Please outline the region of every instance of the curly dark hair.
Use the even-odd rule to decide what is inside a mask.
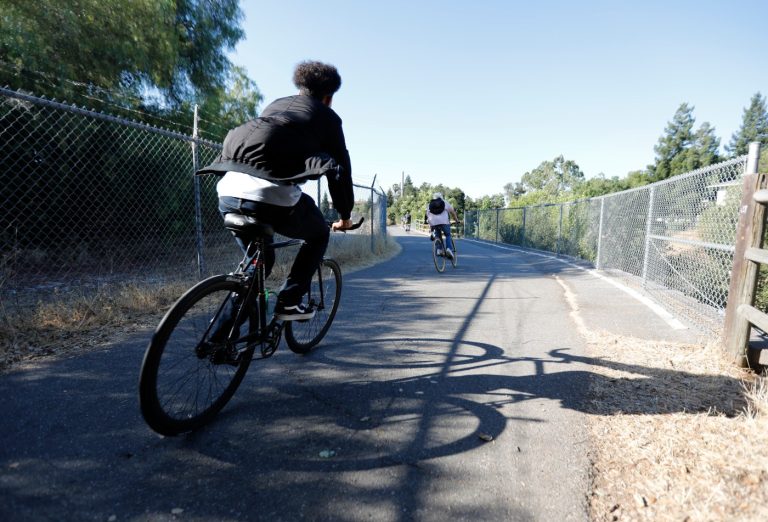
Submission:
[[[293,77],[293,82],[302,94],[306,94],[318,98],[322,98],[326,96],[331,96],[341,87],[341,78],[336,68],[332,65],[316,61],[305,61],[297,64]]]

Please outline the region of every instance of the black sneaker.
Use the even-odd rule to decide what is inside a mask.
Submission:
[[[279,320],[287,321],[302,320],[306,320],[310,319],[315,315],[315,311],[310,309],[301,303],[294,305],[287,306],[280,303],[278,303],[275,308],[275,317]]]

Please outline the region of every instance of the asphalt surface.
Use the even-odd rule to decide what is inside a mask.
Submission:
[[[271,360],[254,362],[233,400],[210,426],[192,434],[167,439],[150,432],[139,414],[137,399],[138,372],[150,330],[90,354],[29,365],[0,376],[0,521],[239,520],[297,521],[587,520],[588,448],[585,401],[591,366],[565,290],[573,293],[586,328],[638,336],[683,339],[691,332],[675,331],[646,307],[583,270],[548,257],[464,241],[459,242],[459,267],[438,275],[432,263],[429,239],[392,228],[403,248],[399,255],[376,266],[345,275],[341,309],[321,348],[307,356],[297,356],[282,346]]]

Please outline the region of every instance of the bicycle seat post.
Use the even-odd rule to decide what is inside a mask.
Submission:
[[[266,311],[266,297],[264,293],[264,287],[266,276],[266,250],[267,238],[275,235],[272,226],[260,222],[251,216],[233,213],[229,213],[224,216],[224,226],[247,245],[242,268],[245,275],[250,269],[250,265],[255,265],[253,275],[250,281],[249,295],[253,295],[253,291],[256,290],[261,325],[267,326]]]

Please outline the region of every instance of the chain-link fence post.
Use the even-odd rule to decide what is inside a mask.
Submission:
[[[496,236],[495,242],[499,244],[499,215],[500,209],[496,208],[496,225],[495,230],[496,228],[495,238]]]
[[[386,240],[387,234],[387,208],[388,202],[386,194],[380,185],[381,193],[379,196],[380,200],[379,208],[383,210],[379,213],[381,214],[380,221],[380,226],[382,231],[382,235]]]
[[[527,207],[523,207],[522,223],[521,228],[521,242],[520,246],[524,247],[526,242],[526,215]]]
[[[375,254],[375,240],[374,233],[375,235],[374,218],[374,187],[376,176],[374,176],[373,182],[370,188],[370,216],[371,238],[371,252]]]
[[[559,206],[559,215],[558,236],[556,246],[556,254],[559,255],[561,250],[562,235],[563,213],[563,208],[564,204],[562,202]]]
[[[199,168],[199,157],[197,148],[198,130],[198,105],[196,104],[194,108],[193,131],[191,144],[192,152],[194,197],[195,201],[195,224],[196,228],[195,235],[196,250],[198,269],[198,277],[202,279],[205,269],[205,265],[203,253],[202,209],[201,204],[201,200],[200,177],[195,174]]]
[[[651,243],[651,236],[653,216],[655,193],[655,187],[651,184],[649,192],[649,201],[646,222],[645,239],[644,254],[642,270],[642,275],[641,275],[644,285],[647,280],[647,274]]]
[[[605,198],[601,196],[600,200],[600,204],[599,223],[598,227],[597,248],[595,265],[598,270],[601,269],[601,251],[603,231],[604,214],[604,210]]]

